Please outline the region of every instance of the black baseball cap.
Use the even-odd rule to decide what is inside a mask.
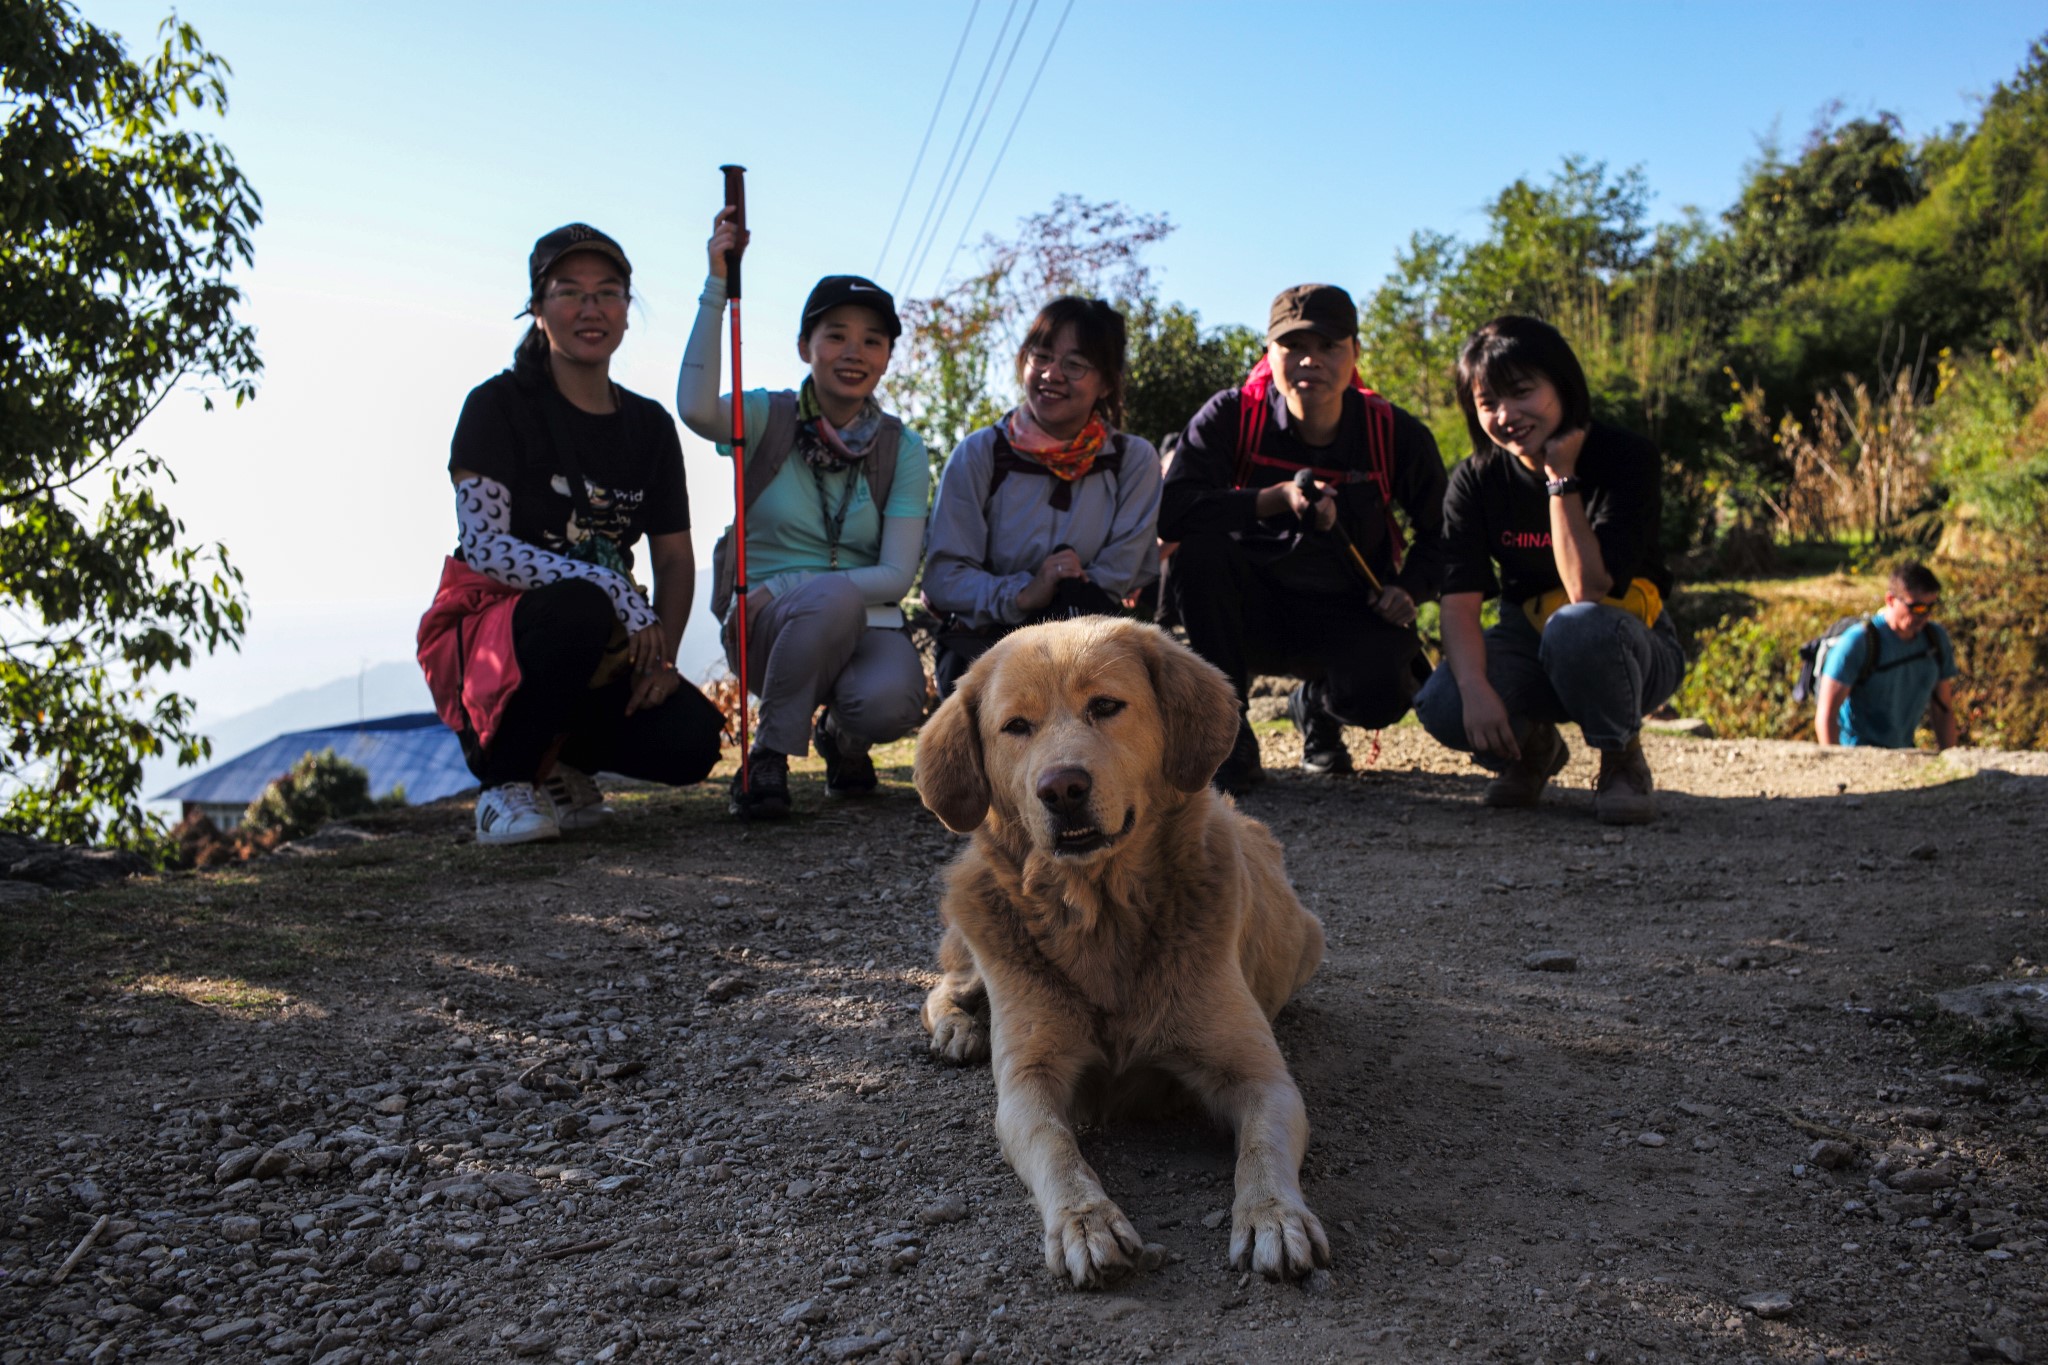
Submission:
[[[1337,286],[1326,284],[1302,284],[1281,292],[1272,302],[1267,335],[1268,344],[1290,333],[1307,330],[1333,340],[1342,340],[1355,337],[1358,330],[1357,308],[1348,292]]]
[[[824,276],[815,286],[804,304],[799,332],[806,335],[815,319],[834,308],[844,305],[854,305],[869,309],[880,315],[891,341],[900,338],[902,329],[891,294],[868,278],[851,275]]]
[[[585,251],[596,252],[614,260],[630,281],[632,267],[624,251],[614,239],[593,227],[580,222],[563,225],[536,240],[529,259],[530,289],[536,296],[548,271],[562,258],[573,253]]]

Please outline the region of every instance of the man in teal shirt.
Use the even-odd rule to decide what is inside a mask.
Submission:
[[[1930,620],[1939,600],[1940,586],[1934,574],[1918,561],[1898,567],[1889,583],[1884,607],[1867,621],[1837,636],[1823,658],[1817,693],[1816,731],[1819,743],[1896,748],[1913,748],[1917,724],[1923,712],[1941,750],[1958,743],[1952,689],[1956,672],[1953,647],[1944,629]]]

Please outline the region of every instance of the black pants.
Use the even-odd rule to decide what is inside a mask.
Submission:
[[[717,708],[687,680],[664,704],[625,715],[633,681],[630,671],[601,688],[588,685],[611,643],[617,618],[604,590],[584,580],[566,580],[524,592],[513,610],[514,649],[522,677],[487,748],[469,756],[469,765],[484,787],[535,780],[549,748],[561,739],[560,761],[587,772],[606,771],[672,786],[701,782],[718,760],[723,719]]]
[[[1050,605],[1017,625],[998,625],[975,631],[949,626],[936,633],[933,678],[941,702],[948,697],[972,663],[1008,634],[1029,625],[1084,616],[1125,614],[1122,602],[1103,589],[1083,579],[1070,579],[1059,582]]]
[[[1252,562],[1235,539],[1217,532],[1184,540],[1172,560],[1167,593],[1193,649],[1228,675],[1243,704],[1253,671],[1279,672],[1309,681],[1326,709],[1345,724],[1376,729],[1395,723],[1406,713],[1427,672],[1416,631],[1388,623],[1371,608],[1363,582],[1356,594],[1311,596],[1282,586],[1265,567]]]

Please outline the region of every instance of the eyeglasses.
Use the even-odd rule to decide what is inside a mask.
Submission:
[[[608,286],[592,291],[585,291],[569,286],[556,286],[548,290],[544,296],[547,303],[554,304],[572,303],[579,307],[594,305],[607,310],[623,307],[629,296],[624,289]]]
[[[1071,382],[1080,382],[1097,372],[1097,367],[1077,354],[1071,353],[1058,357],[1045,350],[1033,350],[1026,353],[1025,368],[1027,373],[1042,373],[1057,368],[1061,375]]]
[[[1931,614],[1939,605],[1939,598],[1925,601],[1919,601],[1908,598],[1894,597],[1893,600],[1904,606],[1910,614],[1916,617],[1925,617]]]

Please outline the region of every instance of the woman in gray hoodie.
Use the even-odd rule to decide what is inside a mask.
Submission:
[[[1149,441],[1114,429],[1121,416],[1127,329],[1122,315],[1103,301],[1069,296],[1053,300],[1035,317],[1016,358],[1022,403],[995,425],[972,433],[956,447],[944,467],[932,511],[923,589],[926,602],[942,618],[934,672],[942,699],[974,660],[1008,632],[1030,623],[1113,612],[1157,577],[1157,521],[1161,483],[1160,458]]]

